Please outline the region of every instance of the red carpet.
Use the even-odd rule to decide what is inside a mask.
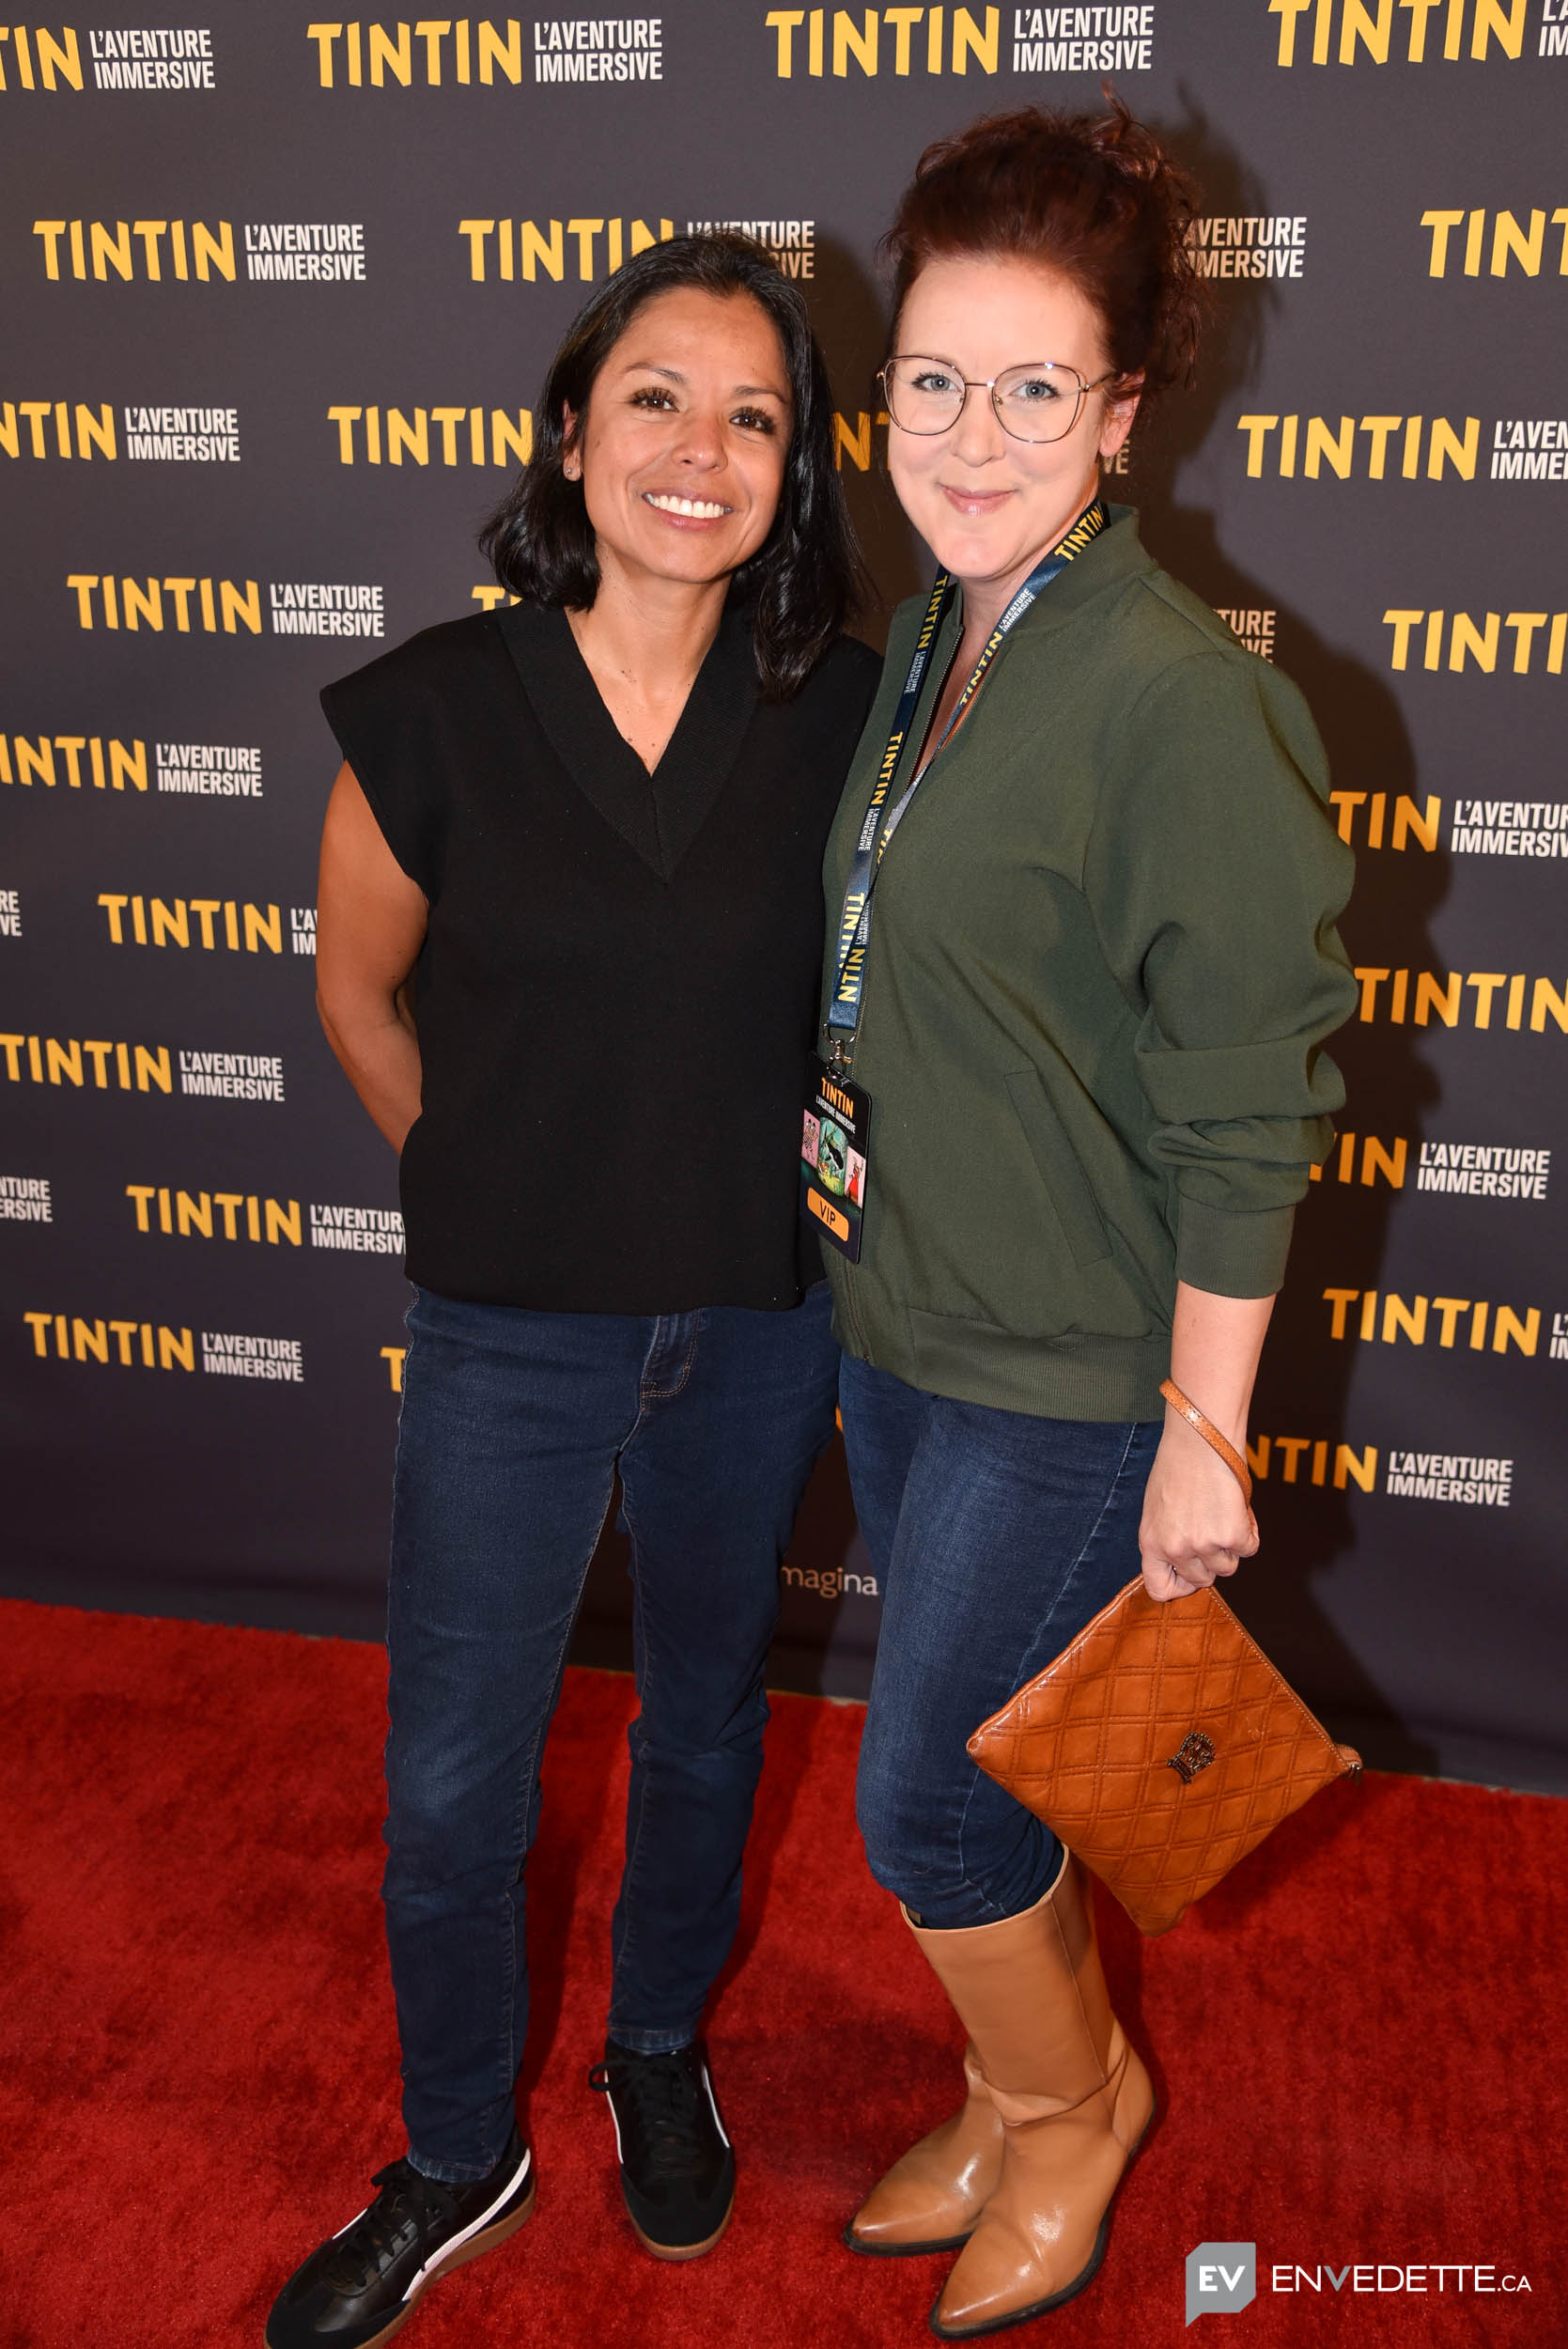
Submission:
[[[0,1606],[0,1799],[4,1799],[0,2128],[8,2185],[0,2230],[0,2340],[8,2348],[256,2349],[271,2297],[295,2262],[367,2200],[366,2173],[402,2148],[378,1898],[382,1657],[367,1646],[9,1604]],[[1146,1945],[1102,1902],[1108,1968],[1124,2019],[1150,2058],[1163,2109],[1121,2199],[1104,2271],[1086,2295],[1017,2338],[1059,2349],[1136,2349],[1183,2341],[1185,2255],[1202,2241],[1257,2243],[1261,2291],[1249,2310],[1204,2317],[1197,2349],[1325,2342],[1411,2349],[1444,2343],[1568,2343],[1562,2232],[1568,1804],[1377,1776],[1318,1799],[1167,1939]],[[777,1699],[741,1937],[711,2029],[717,2076],[742,2167],[737,2219],[714,2254],[688,2267],[660,2267],[640,2251],[621,2217],[604,2109],[582,2084],[602,2032],[608,1920],[618,1861],[630,1684],[614,1675],[571,1673],[549,1753],[544,1833],[530,1876],[536,1999],[526,2092],[541,2179],[537,2217],[517,2240],[433,2290],[402,2338],[427,2349],[558,2343],[692,2349],[920,2343],[941,2263],[858,2261],[837,2247],[837,2229],[879,2168],[954,2099],[958,2033],[893,1909],[866,1878],[851,1815],[858,1710]],[[1272,2263],[1481,2264],[1529,2279],[1529,2295],[1381,2294],[1273,2295]]]

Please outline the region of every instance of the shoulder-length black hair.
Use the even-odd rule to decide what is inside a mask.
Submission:
[[[569,406],[581,426],[603,364],[642,306],[660,294],[690,288],[722,297],[747,294],[760,305],[779,334],[791,390],[793,416],[778,512],[767,541],[736,573],[729,595],[752,605],[754,655],[764,694],[780,701],[794,695],[861,601],[863,572],[833,460],[831,390],[802,298],[759,243],[731,233],[685,235],[659,243],[630,259],[594,293],[575,319],[551,364],[536,408],[532,459],[480,535],[478,544],[504,587],[521,599],[547,608],[590,609],[598,590],[599,569],[582,484],[563,472],[564,412]]]

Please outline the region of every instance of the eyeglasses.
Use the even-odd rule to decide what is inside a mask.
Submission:
[[[1090,382],[1070,366],[1055,362],[1031,363],[1009,368],[994,379],[966,380],[950,362],[928,355],[899,354],[891,360],[879,374],[892,421],[901,430],[919,435],[937,435],[948,429],[959,419],[970,389],[985,388],[1001,428],[1020,443],[1049,443],[1064,437],[1074,428],[1088,393],[1115,379],[1115,369]]]

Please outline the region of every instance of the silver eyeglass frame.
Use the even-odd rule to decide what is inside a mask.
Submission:
[[[1088,394],[1116,380],[1120,371],[1113,369],[1090,381],[1065,363],[1048,361],[1017,363],[990,379],[965,379],[955,364],[936,353],[893,353],[878,373],[891,424],[913,437],[937,437],[953,428],[961,419],[970,391],[981,387],[987,392],[993,412],[1002,431],[1026,445],[1048,445],[1068,437],[1080,418]],[[1003,415],[996,386],[1006,377],[1027,373],[1031,368],[1045,369],[1072,379],[1078,389],[1072,416],[1063,429],[1047,436],[1030,437],[1014,429]],[[948,372],[963,386],[959,408],[948,423],[927,430],[903,424],[896,415],[890,377],[895,367],[913,359],[926,359]]]

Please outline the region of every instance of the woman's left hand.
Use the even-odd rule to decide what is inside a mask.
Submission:
[[[1240,1559],[1253,1555],[1260,1545],[1256,1525],[1234,1475],[1199,1435],[1174,1414],[1170,1414],[1146,1486],[1140,1535],[1142,1579],[1150,1597],[1161,1603],[1184,1595],[1234,1573]]]

